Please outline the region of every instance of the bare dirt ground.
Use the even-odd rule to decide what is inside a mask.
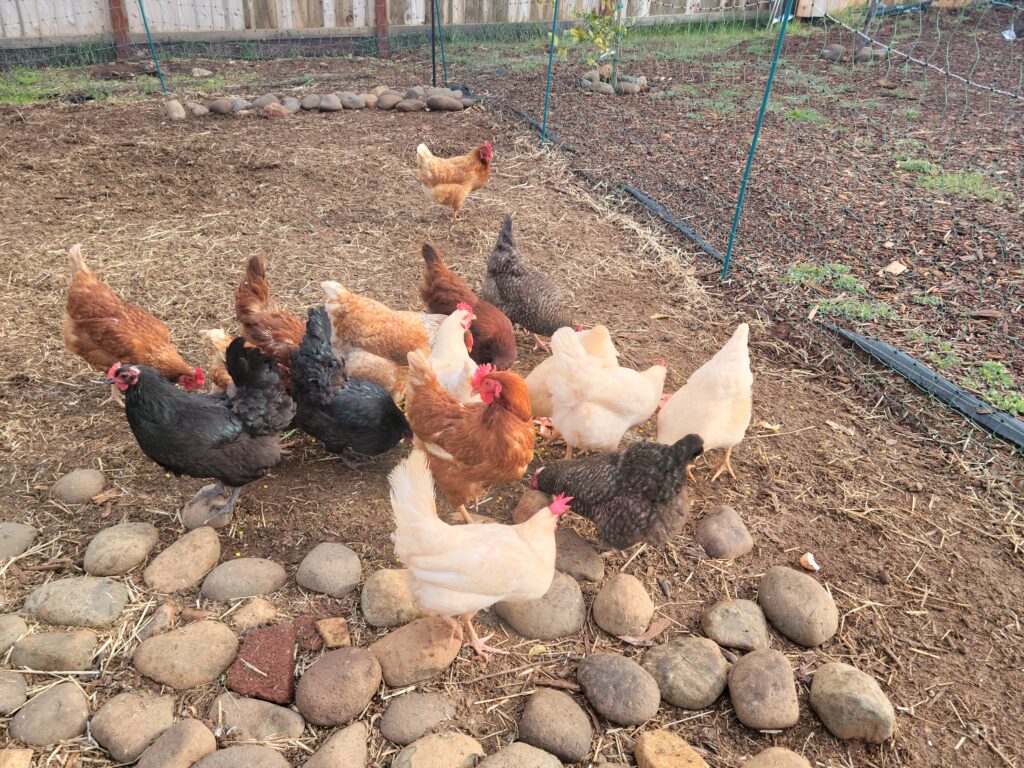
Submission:
[[[622,569],[641,578],[671,626],[664,638],[698,632],[702,608],[725,596],[752,598],[764,569],[814,551],[842,616],[840,632],[822,648],[807,652],[772,634],[798,671],[801,723],[777,735],[753,732],[737,723],[726,696],[706,712],[689,713],[663,705],[656,721],[632,730],[600,721],[592,759],[631,761],[632,743],[641,731],[659,724],[683,735],[716,768],[737,768],[749,756],[772,744],[788,746],[822,766],[1019,766],[1024,739],[1021,521],[1020,466],[1006,450],[988,444],[984,463],[900,423],[822,362],[833,353],[788,336],[771,313],[698,283],[708,265],[659,228],[614,208],[584,187],[559,155],[537,152],[535,140],[487,109],[452,115],[367,112],[300,116],[280,122],[241,118],[165,123],[159,103],[32,106],[0,109],[0,252],[4,269],[0,321],[1,517],[39,526],[38,550],[1,572],[4,603],[14,611],[32,588],[50,579],[79,574],[83,549],[96,531],[122,520],[151,520],[161,531],[163,547],[183,532],[175,515],[202,481],[168,478],[141,454],[117,408],[98,405],[108,392],[87,382],[97,377],[60,342],[68,246],[81,241],[85,257],[116,291],[165,319],[186,359],[205,362],[198,331],[214,326],[234,330],[232,296],[246,257],[261,250],[276,298],[298,314],[321,300],[318,283],[330,277],[400,308],[418,308],[419,245],[431,238],[461,273],[477,284],[502,218],[511,212],[524,253],[568,288],[581,322],[609,324],[626,364],[640,366],[667,357],[673,389],[725,341],[738,321],[751,321],[755,393],[753,425],[735,458],[739,479],[711,483],[703,466],[691,495],[696,517],[722,503],[739,510],[756,540],[753,552],[733,563],[703,559],[687,533],[670,546],[605,557],[609,572]],[[405,454],[401,448],[354,471],[305,441],[264,482],[244,489],[234,523],[222,532],[223,557],[262,556],[280,561],[292,573],[303,556],[320,540],[341,541],[360,553],[366,574],[394,564],[385,475]],[[528,655],[536,642],[517,637],[486,613],[482,618],[512,655],[482,664],[465,650],[445,675],[422,688],[443,691],[460,705],[455,727],[479,739],[489,753],[513,739],[525,693],[553,678],[572,691],[578,659],[596,651],[641,655],[588,623],[583,633]],[[897,708],[897,735],[877,748],[837,741],[818,723],[806,700],[813,669],[833,659],[851,663],[876,677]],[[471,196],[456,226],[417,190],[414,146],[424,140],[438,153],[456,153],[486,138],[496,143],[495,170],[488,188]],[[135,597],[124,622],[109,633],[94,675],[83,680],[94,710],[118,691],[156,688],[131,668],[132,634],[160,598],[147,594],[136,571],[128,576]],[[101,468],[120,496],[101,507],[64,508],[48,498],[47,488],[62,472],[85,466]],[[288,587],[272,599],[286,616],[321,607],[344,614],[362,647],[383,633],[362,623],[356,594],[332,603]],[[56,749],[46,765],[111,764],[83,738]],[[176,714],[204,717],[217,685],[177,693]],[[362,87],[402,71],[333,61],[329,66]],[[505,520],[523,486],[497,489],[482,511]],[[281,745],[295,764],[325,733],[311,727],[301,744]],[[388,766],[397,749],[374,733],[373,766]],[[538,360],[524,334],[516,370],[525,375]],[[593,539],[590,524],[576,517],[567,523]],[[180,603],[208,607],[194,589]],[[366,715],[373,721],[385,708],[377,696]],[[31,686],[47,686],[53,678],[37,674]]]

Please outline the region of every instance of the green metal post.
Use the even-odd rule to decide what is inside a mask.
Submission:
[[[621,18],[625,2],[621,1],[617,4],[616,25],[616,29],[615,48],[612,66],[612,77],[611,82],[613,89],[617,90],[618,80],[618,67],[621,45]]]
[[[549,103],[551,88],[557,28],[559,4],[559,0],[555,0],[554,5],[554,9],[549,50],[549,57],[545,95],[541,135],[542,144],[546,142],[546,134],[548,119]]]

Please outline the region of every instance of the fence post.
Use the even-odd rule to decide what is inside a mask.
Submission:
[[[612,75],[611,84],[616,91],[618,90],[618,64],[620,59],[621,37],[621,21],[623,9],[625,4],[624,0],[620,0],[617,6],[616,19],[615,50],[612,65]]]
[[[144,5],[142,0],[138,0],[138,4],[146,35],[150,51],[161,86],[163,96],[166,98],[168,94],[165,80],[152,38]]]
[[[780,27],[766,84],[751,143],[738,196],[737,203],[721,275],[723,280],[727,277],[733,249],[742,212],[746,191],[759,137],[771,92],[778,61],[784,40],[790,14],[794,0],[786,0]]]
[[[108,0],[108,8],[111,21],[117,60],[126,59],[130,54],[130,41],[128,17],[124,5],[124,0]]]
[[[430,20],[432,75],[432,86],[437,87],[436,70],[436,26],[435,1],[431,0]]]
[[[437,36],[440,47],[443,82],[446,87],[448,84],[446,58],[444,36],[444,28],[440,10],[439,0],[432,0],[433,14],[436,14],[436,24]]]
[[[389,55],[389,41],[387,0],[375,0],[375,22],[376,32],[377,54],[378,58],[387,58]]]
[[[546,134],[553,67],[553,63],[556,41],[557,28],[559,4],[559,0],[555,0],[549,49],[549,57],[545,95],[541,134],[542,145],[546,142]]]

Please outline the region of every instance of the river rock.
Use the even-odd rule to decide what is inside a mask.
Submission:
[[[621,95],[634,95],[639,94],[641,90],[641,86],[635,81],[620,81],[617,86],[616,91]]]
[[[128,599],[127,589],[121,584],[108,578],[81,576],[52,581],[35,589],[25,601],[24,611],[39,621],[56,625],[97,628],[108,626],[120,616]]]
[[[25,621],[20,617],[14,614],[4,614],[0,616],[0,657],[22,637],[28,633],[28,627]]]
[[[264,558],[240,558],[224,562],[217,566],[205,579],[202,586],[202,594],[210,600],[228,602],[242,598],[266,594],[275,591],[284,585],[287,579],[286,572],[280,564]]]
[[[464,109],[467,109],[474,106],[478,102],[474,99],[469,97],[464,97],[459,100],[462,104]]]
[[[230,623],[238,630],[243,632],[273,622],[278,616],[277,610],[272,603],[262,597],[254,597],[246,602],[243,606],[232,613],[229,618]]]
[[[209,114],[209,109],[205,106],[195,101],[187,100],[184,105],[189,114],[196,117],[202,117]]]
[[[157,607],[149,618],[139,631],[138,636],[140,641],[167,631],[173,627],[179,614],[179,607],[171,603],[164,603]]]
[[[738,513],[731,506],[721,505],[702,518],[697,527],[696,539],[711,558],[731,560],[749,552],[753,546],[753,541]]]
[[[463,635],[460,623],[454,619],[437,616],[429,616],[415,621],[393,631],[370,646],[370,650],[376,657],[380,665],[384,681],[391,687],[403,687],[434,678],[450,666],[459,653],[462,645]]]
[[[452,732],[425,736],[409,745],[396,756],[391,764],[391,768],[468,768],[474,765],[477,757],[483,757],[485,751],[477,741],[464,734]]]
[[[743,764],[743,768],[811,768],[810,763],[800,755],[787,749],[778,747],[771,747],[764,750]]]
[[[319,94],[307,94],[300,100],[300,106],[302,110],[316,110],[320,107],[322,96]]]
[[[643,585],[636,577],[629,574],[620,573],[614,575],[605,582],[595,598],[592,606],[594,621],[603,630],[614,636],[633,636],[642,634],[648,627],[655,610],[654,604]]]
[[[585,72],[581,79],[592,83],[600,81],[600,73],[596,69]]]
[[[176,99],[169,99],[165,105],[165,114],[169,121],[183,121],[188,117],[185,109],[181,102]]]
[[[376,106],[378,96],[371,94],[368,93],[364,94],[358,94],[364,101],[367,108],[372,108]]]
[[[217,115],[230,115],[233,111],[233,103],[231,99],[225,98],[219,98],[212,101],[208,106],[210,112]]]
[[[141,643],[134,653],[133,662],[139,673],[159,683],[175,689],[183,689],[216,681],[234,659],[238,649],[238,642],[233,632],[225,625],[217,621],[202,620],[148,639]]]
[[[830,732],[838,739],[857,739],[872,743],[881,743],[892,736],[895,716],[893,706],[872,677],[850,665],[841,663],[828,663],[819,668],[814,675],[810,693],[811,706]]]
[[[441,111],[461,111],[463,108],[461,101],[451,96],[443,95],[434,95],[428,97],[426,101],[427,107],[432,110]]]
[[[426,95],[426,89],[421,86],[415,86],[405,92],[404,97],[407,99],[423,99]]]
[[[874,51],[870,45],[864,45],[856,50],[853,56],[853,61],[859,63],[871,61],[875,56]]]
[[[294,666],[296,635],[294,627],[290,624],[286,624],[255,629],[243,638],[237,657],[228,670],[225,686],[238,694],[284,705],[291,703],[294,696]]]
[[[88,574],[96,576],[111,576],[126,573],[143,561],[155,546],[159,538],[158,530],[148,522],[129,522],[119,524],[100,531],[92,540],[86,549],[84,557],[84,569]]]
[[[342,110],[343,108],[341,101],[338,95],[332,93],[322,96],[318,107],[319,111],[328,112],[337,112]]]
[[[562,763],[553,755],[522,742],[515,742],[500,750],[477,764],[477,768],[562,768]]]
[[[706,763],[702,757],[680,737],[662,729],[642,733],[635,743],[634,754],[639,768],[706,768]]]
[[[713,704],[723,692],[727,683],[729,666],[716,643],[705,638],[695,637],[681,637],[650,649],[645,655],[642,665],[656,680],[661,693],[661,698],[672,705],[689,710],[700,710]]]
[[[295,698],[296,706],[307,721],[315,725],[329,726],[343,724],[359,715],[365,708],[376,692],[382,678],[380,665],[372,652],[362,648],[345,648],[326,653],[309,667],[298,681]]]
[[[65,682],[44,690],[26,703],[14,716],[9,725],[9,735],[29,746],[49,746],[65,740],[77,737],[85,732],[89,713],[86,695],[76,683]]]
[[[281,105],[291,113],[294,114],[300,111],[301,106],[299,100],[294,97],[286,97],[281,100]]]
[[[324,647],[331,649],[351,646],[351,637],[347,621],[342,617],[328,617],[315,622],[316,629],[323,641]]]
[[[214,700],[208,713],[209,721],[223,725],[228,738],[235,741],[272,741],[277,739],[288,740],[300,738],[306,725],[301,715],[288,708],[256,699],[237,696],[232,693],[223,693]]]
[[[356,553],[344,545],[336,543],[320,543],[309,552],[300,564],[296,576],[296,582],[306,590],[327,594],[335,598],[342,598],[357,587],[361,571],[360,561]]]
[[[779,651],[768,649],[759,649],[751,652],[740,658],[729,674],[729,694],[736,715],[740,722],[750,728],[762,730],[784,729],[793,726],[798,720],[799,712],[794,675],[786,656]]]
[[[403,95],[391,93],[387,93],[377,97],[376,108],[384,110],[390,110],[403,100]]]
[[[105,477],[102,472],[94,469],[76,469],[58,479],[51,488],[50,492],[53,497],[67,504],[85,504],[104,490],[105,484]],[[168,118],[173,119],[185,119],[184,110],[178,100],[171,100],[167,105]],[[171,103],[177,106],[175,113],[181,117],[171,117]]]
[[[364,98],[354,93],[349,92],[345,92],[338,95],[344,109],[355,110],[364,109],[366,106],[366,102]]]
[[[32,759],[35,752],[31,749],[5,748],[0,750],[0,768],[32,768]]]
[[[0,522],[0,561],[17,557],[30,548],[38,533],[34,527],[25,524],[13,522]]]
[[[254,99],[251,103],[251,108],[258,110],[262,109],[267,106],[273,104],[279,104],[280,102],[277,96],[271,93],[267,93]]]
[[[706,610],[701,619],[701,626],[705,633],[720,646],[748,651],[769,647],[769,635],[764,615],[760,607],[751,600],[720,600]]]
[[[28,635],[15,644],[11,657],[11,663],[14,667],[40,671],[67,672],[86,671],[91,669],[91,661],[98,643],[97,635],[88,629],[69,633],[59,632]]]
[[[593,83],[592,88],[595,92],[605,95],[612,95],[615,93],[614,89],[610,83],[601,81]]]
[[[591,722],[585,711],[567,693],[547,688],[540,688],[528,698],[518,728],[520,741],[547,752],[566,762],[573,763],[585,760],[589,753],[593,736]]]
[[[364,768],[368,759],[368,749],[367,744],[369,733],[366,724],[360,721],[336,731],[329,737],[322,744],[308,761],[304,763],[303,768]]]
[[[425,103],[418,98],[407,98],[398,102],[395,107],[398,111],[406,112],[423,111],[426,107]]]
[[[361,597],[361,609],[365,620],[370,626],[381,627],[401,626],[426,615],[425,611],[417,605],[411,591],[408,571],[404,569],[383,569],[375,572],[365,581]]]
[[[0,670],[0,717],[9,715],[22,706],[27,701],[27,686],[24,676],[18,673],[6,670]],[[0,768],[4,765],[0,760]]]
[[[837,61],[842,60],[846,53],[846,48],[842,45],[835,42],[824,47],[820,53],[820,57],[829,61]]]
[[[494,612],[524,638],[544,640],[560,639],[574,634],[582,629],[586,619],[586,607],[581,589],[574,578],[556,571],[551,585],[546,594],[537,600],[513,602],[500,602],[494,606]]]
[[[155,557],[148,565],[143,573],[144,582],[153,590],[160,593],[170,593],[194,587],[219,561],[221,549],[217,533],[211,528],[203,526],[185,534]]]
[[[587,657],[580,664],[577,671],[577,677],[590,703],[603,717],[618,725],[640,725],[655,716],[660,704],[660,691],[654,678],[637,663],[625,657],[613,654],[596,654]]]
[[[194,764],[193,768],[291,768],[288,760],[278,751],[269,747],[254,745],[239,745],[220,750],[206,756]]]
[[[758,602],[769,621],[779,632],[794,642],[807,647],[818,646],[832,637],[838,631],[839,617],[837,606],[829,593],[811,576],[783,566],[769,568],[762,578],[759,589]]]
[[[568,528],[559,528],[555,533],[556,549],[556,558],[555,569],[569,575],[578,580],[593,581],[599,581],[604,578],[604,562],[597,550],[587,541],[574,531]]]
[[[182,720],[166,729],[141,756],[136,768],[189,768],[198,760],[216,751],[217,747],[216,738],[209,728],[200,721],[192,718]]]
[[[435,693],[411,692],[394,699],[390,702],[379,723],[381,735],[388,740],[400,746],[406,746],[456,715],[455,707],[443,696]]]
[[[174,698],[170,696],[155,696],[147,694],[122,693],[107,701],[91,720],[89,728],[91,736],[120,763],[134,763],[150,745],[173,724]]]

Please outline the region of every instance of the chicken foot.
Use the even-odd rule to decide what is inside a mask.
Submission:
[[[120,391],[116,385],[112,383],[111,388],[111,395],[99,405],[103,406],[109,403],[114,403],[120,406],[122,409],[125,408],[125,402]]]
[[[459,507],[457,511],[461,516],[466,524],[471,524],[476,523],[471,513],[469,513],[467,509],[465,503]]]
[[[723,471],[727,471],[730,476],[734,479],[737,477],[731,463],[731,457],[732,447],[728,447],[725,452],[725,456],[717,468],[711,479],[712,483],[721,475]]]
[[[489,634],[482,638],[479,637],[471,621],[476,611],[460,615],[461,619],[468,632],[470,640],[468,644],[472,647],[476,654],[486,661],[491,653],[502,655],[509,655],[510,652],[502,649],[486,645],[486,641],[493,637],[493,633]]]
[[[550,355],[551,351],[550,344],[542,340],[539,335],[533,334],[535,340],[535,344],[531,351],[536,351],[541,350]]]
[[[203,519],[203,524],[207,524],[217,518],[225,518],[229,521],[242,488],[232,488],[226,500],[221,504],[217,504],[216,500],[227,493],[227,488],[220,481],[202,489],[190,499],[184,509],[196,507],[203,510],[199,519]]]

